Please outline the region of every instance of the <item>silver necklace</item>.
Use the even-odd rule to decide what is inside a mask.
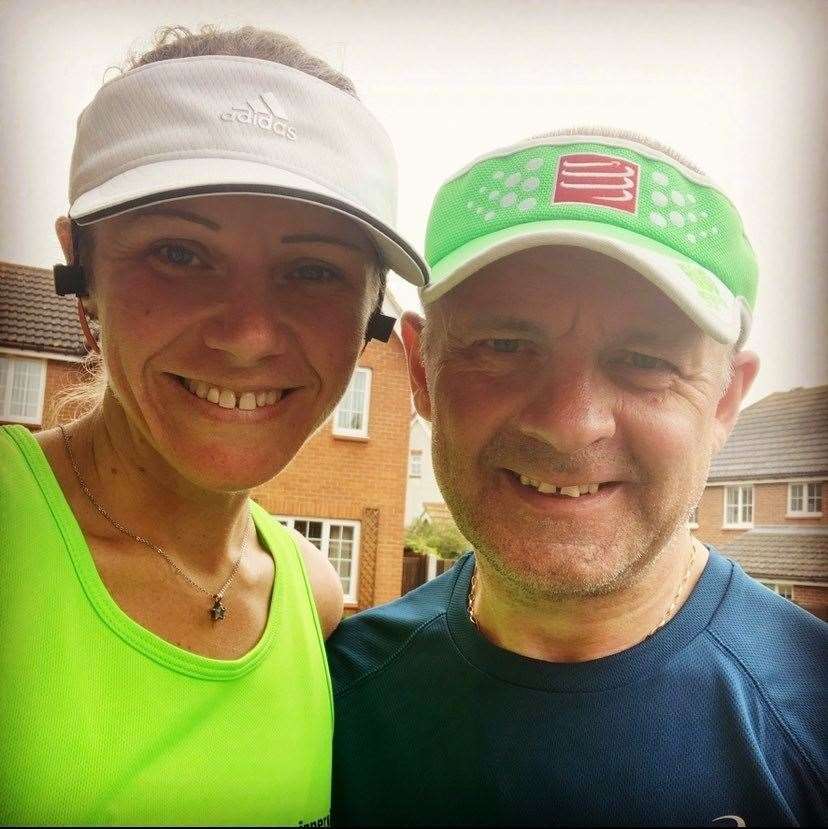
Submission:
[[[691,542],[690,558],[682,579],[671,603],[660,621],[643,639],[649,638],[658,630],[666,624],[673,615],[676,605],[690,575],[694,563],[695,555],[695,543]],[[478,587],[478,570],[475,562],[468,596],[467,609],[469,617],[477,630],[480,631],[479,624],[474,612],[474,603],[476,598]]]
[[[117,521],[97,502],[80,474],[70,443],[70,437],[63,425],[59,425],[66,451],[74,473],[83,492],[99,513],[121,532],[136,541],[149,547],[165,559],[172,569],[196,589],[208,596],[213,600],[212,606],[208,612],[213,621],[222,621],[227,613],[227,609],[222,600],[226,592],[237,573],[242,559],[245,555],[251,520],[248,517],[242,538],[242,551],[236,560],[227,579],[217,591],[213,592],[200,585],[179,567],[164,550],[145,537],[136,535]]]

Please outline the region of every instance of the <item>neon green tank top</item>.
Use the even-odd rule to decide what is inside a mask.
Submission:
[[[274,558],[277,572],[265,632],[254,648],[238,660],[218,660],[187,652],[151,633],[121,611],[100,579],[85,539],[38,444],[23,426],[0,427],[0,824],[211,824],[328,825],[332,730],[332,698],[322,636],[302,557],[291,535],[259,506],[252,504],[252,514],[260,539]]]

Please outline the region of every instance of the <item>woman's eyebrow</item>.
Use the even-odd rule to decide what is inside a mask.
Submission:
[[[316,234],[293,234],[282,237],[282,243],[321,243],[337,245],[365,253],[366,251],[357,244],[335,237]]]
[[[134,219],[151,218],[155,216],[164,216],[183,219],[197,223],[214,230],[220,230],[222,226],[217,223],[198,214],[179,209],[166,207],[152,207],[134,212],[130,217]]]

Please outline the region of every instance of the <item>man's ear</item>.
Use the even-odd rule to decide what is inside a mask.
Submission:
[[[751,387],[759,369],[759,357],[752,351],[737,351],[732,358],[732,378],[718,403],[715,414],[714,433],[714,455],[722,448],[736,423],[741,405]]]
[[[409,311],[404,313],[401,319],[401,332],[408,366],[409,376],[415,407],[418,413],[427,420],[431,420],[431,403],[426,380],[426,373],[422,355],[422,332],[424,320],[415,313]]]

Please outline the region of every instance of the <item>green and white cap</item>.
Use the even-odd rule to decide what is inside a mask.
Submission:
[[[428,223],[425,254],[431,270],[431,283],[420,291],[423,304],[430,304],[481,268],[510,254],[536,246],[563,245],[592,249],[630,266],[670,297],[700,328],[719,342],[743,344],[749,332],[757,287],[757,262],[734,205],[709,179],[692,165],[633,136],[581,132],[541,136],[479,157],[443,184],[435,197]]]

